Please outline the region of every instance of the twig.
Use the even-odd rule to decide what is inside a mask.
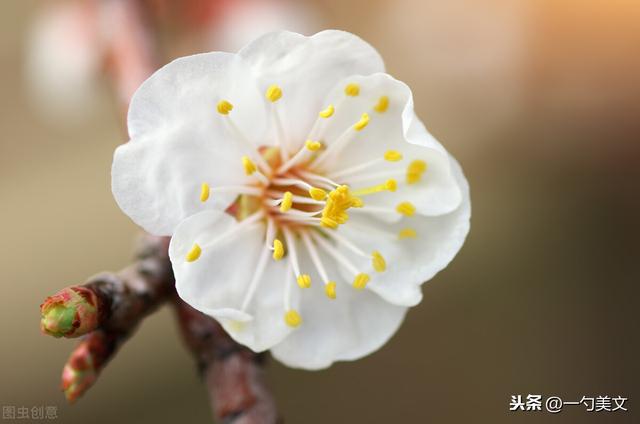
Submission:
[[[66,288],[46,299],[41,306],[41,328],[44,333],[58,337],[76,337],[88,334],[75,349],[64,368],[62,387],[68,400],[73,401],[83,394],[95,381],[102,368],[113,357],[117,350],[130,336],[142,319],[154,311],[173,294],[174,288],[171,266],[167,256],[168,238],[143,236],[137,255],[138,261],[116,274],[104,273],[92,278],[85,284]]]
[[[184,340],[197,361],[199,370],[208,387],[215,418],[221,423],[236,424],[258,424],[278,422],[277,408],[264,380],[263,362],[265,358],[238,344],[229,337],[219,324],[209,317],[195,310],[176,296],[174,304]]]

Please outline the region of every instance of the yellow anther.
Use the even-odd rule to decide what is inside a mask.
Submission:
[[[278,101],[282,96],[282,89],[277,85],[271,85],[266,91],[265,97],[269,100],[269,101],[274,102]]]
[[[388,109],[389,103],[389,99],[387,96],[383,96],[379,98],[378,103],[374,106],[374,110],[379,113],[383,113]]]
[[[242,157],[242,162],[244,169],[246,175],[248,176],[253,174],[257,170],[256,166],[247,155]]]
[[[402,202],[396,206],[396,211],[401,214],[407,216],[412,216],[414,215],[416,210],[414,205],[412,203],[408,202]]]
[[[298,327],[302,322],[302,319],[300,315],[297,311],[293,310],[290,310],[285,313],[284,320],[287,325],[294,328]]]
[[[283,244],[280,240],[276,239],[274,239],[273,244],[273,259],[277,261],[281,260],[283,258],[284,254],[285,253]]]
[[[202,183],[201,188],[200,198],[201,202],[205,202],[209,199],[210,193],[210,188],[208,184],[206,183]]]
[[[401,153],[397,151],[393,150],[390,150],[386,152],[385,151],[384,158],[386,161],[395,162],[402,160],[403,157]]]
[[[336,282],[331,281],[325,284],[325,293],[328,298],[332,299],[336,299]]]
[[[399,231],[398,235],[399,239],[416,238],[417,234],[415,230],[411,228],[405,228]]]
[[[370,187],[358,190],[352,194],[356,196],[367,195],[377,193],[384,191],[389,191],[394,192],[397,188],[397,182],[393,179],[389,179],[384,183],[380,184]]]
[[[359,95],[360,91],[360,87],[358,84],[354,83],[349,83],[345,88],[345,94],[348,96],[354,97]]]
[[[331,103],[328,107],[320,112],[319,111],[319,116],[326,119],[327,118],[331,117],[334,114],[335,110],[334,106]]]
[[[351,203],[351,207],[357,208],[361,208],[364,207],[364,203],[361,198],[357,197],[353,197]]]
[[[397,188],[397,183],[395,179],[390,179],[385,182],[385,186],[386,190],[393,192],[395,192]]]
[[[314,152],[319,150],[322,146],[322,143],[318,141],[307,140],[305,143],[305,148],[306,146],[307,150]]]
[[[309,288],[311,285],[311,279],[309,275],[307,274],[302,274],[298,276],[297,277],[297,283],[300,287],[301,288]]]
[[[351,207],[360,207],[362,201],[350,193],[348,186],[342,185],[331,191],[327,196],[325,206],[322,212],[321,225],[325,227],[334,229],[338,227],[338,225],[343,224],[350,218],[346,212]]]
[[[368,124],[370,119],[368,114],[367,113],[363,113],[360,120],[355,124],[354,125],[354,130],[359,131],[360,131],[365,128]]]
[[[383,256],[378,251],[374,251],[372,254],[372,263],[373,267],[376,272],[384,272],[386,269],[386,262]]]
[[[195,243],[191,249],[187,254],[185,258],[187,262],[193,262],[197,260],[200,256],[202,251],[200,246],[196,243]]]
[[[339,224],[334,220],[330,218],[326,217],[322,217],[320,222],[322,226],[328,228],[332,229],[336,229],[337,228]]]
[[[357,274],[353,282],[353,287],[359,290],[361,290],[365,288],[367,284],[370,280],[370,276],[369,275],[364,273]]]
[[[223,115],[228,115],[230,111],[234,110],[233,109],[233,105],[229,102],[225,100],[221,100],[217,105],[217,112]]]
[[[319,188],[313,187],[308,191],[310,196],[310,197],[314,199],[315,200],[320,201],[324,200],[327,196],[327,194],[325,190]]]
[[[280,205],[280,211],[284,213],[290,210],[292,206],[293,202],[293,195],[292,193],[288,191],[284,193],[282,201]]]
[[[415,160],[410,163],[408,167],[407,166],[406,180],[408,184],[414,184],[420,181],[422,175],[427,169],[427,165],[425,161],[421,160]]]

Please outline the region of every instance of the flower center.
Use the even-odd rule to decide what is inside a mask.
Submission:
[[[217,111],[223,118],[246,154],[238,165],[243,167],[245,174],[253,179],[251,183],[224,187],[211,187],[205,182],[201,185],[200,201],[205,202],[217,192],[231,192],[239,195],[228,211],[240,221],[230,233],[221,235],[216,241],[259,225],[266,226],[265,247],[257,263],[255,273],[241,307],[242,311],[249,307],[269,256],[276,261],[287,259],[289,268],[284,295],[284,320],[289,326],[296,327],[302,322],[300,314],[291,307],[291,292],[294,278],[300,288],[305,289],[311,286],[311,277],[300,268],[299,249],[305,249],[323,283],[325,294],[330,299],[336,299],[338,291],[336,281],[329,274],[321,259],[320,250],[353,275],[352,287],[360,290],[365,288],[371,278],[369,274],[361,272],[351,259],[352,255],[367,258],[376,272],[385,272],[387,264],[383,256],[377,249],[369,254],[335,230],[349,221],[349,213],[366,209],[363,197],[383,192],[395,192],[398,186],[397,177],[405,177],[406,184],[416,184],[427,169],[425,161],[414,160],[407,168],[383,173],[364,173],[378,166],[402,161],[403,156],[400,152],[392,150],[386,152],[383,157],[329,174],[323,171],[324,165],[333,159],[369,125],[371,118],[368,112],[362,113],[359,120],[349,127],[335,140],[328,144],[322,139],[325,125],[339,108],[331,104],[321,111],[305,143],[296,150],[284,133],[277,104],[283,94],[281,87],[272,84],[264,94],[271,107],[271,117],[275,130],[275,145],[270,147],[253,145],[232,120],[233,105],[228,100],[221,100],[217,105]],[[401,202],[393,208],[367,207],[368,211],[394,213],[412,217],[416,209],[410,202]],[[390,102],[388,96],[381,96],[371,111],[382,115],[386,112]],[[187,262],[196,261],[207,246],[194,245],[186,257]],[[345,99],[360,95],[360,85],[348,84],[344,89]],[[400,239],[416,237],[416,231],[406,227],[398,235],[386,234],[391,237]],[[382,182],[353,190],[345,181],[357,183],[374,179]],[[386,232],[380,229],[363,228],[364,231]]]

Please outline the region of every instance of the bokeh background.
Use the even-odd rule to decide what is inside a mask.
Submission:
[[[640,3],[632,0],[300,0],[283,4],[290,12],[275,12],[275,24],[311,33],[324,28],[340,28],[359,34],[380,50],[391,73],[413,87],[418,112],[431,131],[461,161],[472,188],[472,228],[468,241],[452,265],[424,286],[424,302],[412,310],[400,331],[381,351],[354,363],[340,363],[323,372],[297,371],[271,361],[267,373],[281,409],[288,423],[460,423],[477,422],[640,423],[640,316]],[[76,405],[68,406],[58,389],[60,373],[74,342],[39,335],[39,304],[49,294],[103,270],[117,270],[129,263],[136,228],[114,203],[110,190],[110,165],[114,148],[126,140],[119,109],[106,81],[69,70],[84,67],[97,74],[90,59],[82,59],[75,50],[43,46],[36,40],[46,18],[45,11],[58,1],[5,0],[0,3],[0,220],[2,227],[0,246],[1,283],[0,308],[0,404],[20,406],[55,405],[61,423],[193,423],[210,421],[209,404],[192,362],[181,342],[168,307],[149,318],[104,371],[98,383]],[[163,32],[165,62],[176,56],[240,43],[258,24],[224,17],[214,28],[180,31],[170,27]],[[583,395],[628,396],[628,413],[589,413],[576,406],[557,415],[508,411],[510,395],[532,393],[578,401]],[[47,90],[68,75],[71,83]],[[226,6],[252,1],[226,0]],[[49,62],[34,55],[46,52]]]

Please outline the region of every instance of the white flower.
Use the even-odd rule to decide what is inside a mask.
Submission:
[[[323,31],[309,38],[291,32],[271,32],[234,54],[214,52],[177,59],[156,72],[140,87],[131,103],[128,120],[131,141],[116,150],[112,171],[114,196],[121,207],[134,221],[153,234],[172,235],[170,254],[179,295],[193,307],[217,319],[234,339],[256,351],[270,350],[277,359],[290,366],[311,369],[325,368],[335,361],[357,359],[380,348],[398,328],[408,308],[422,301],[420,286],[448,264],[460,248],[469,229],[470,206],[467,183],[457,163],[427,131],[414,113],[410,88],[384,73],[384,64],[376,51],[356,36],[342,31]]]

